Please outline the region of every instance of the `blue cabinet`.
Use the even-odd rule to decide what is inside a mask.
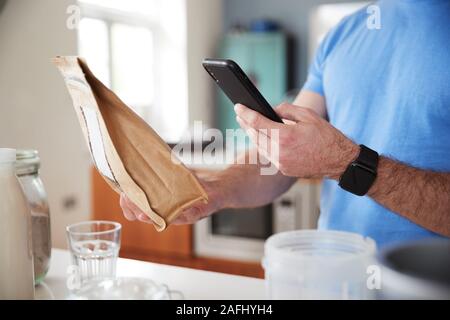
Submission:
[[[219,56],[225,59],[231,59],[237,62],[255,84],[270,104],[274,106],[281,102],[286,92],[286,83],[287,79],[286,68],[286,39],[284,34],[280,32],[269,32],[261,33],[245,32],[243,33],[229,34],[224,37],[220,47]],[[217,121],[219,128],[225,132],[226,129],[234,129],[239,127],[235,119],[235,115],[232,104],[222,92],[218,92],[218,117]]]

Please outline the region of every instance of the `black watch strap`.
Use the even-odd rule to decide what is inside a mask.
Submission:
[[[373,171],[374,171],[375,174],[378,166],[378,162],[379,156],[377,152],[369,148],[364,145],[360,145],[360,152],[358,157],[355,162],[358,162],[359,164],[364,166]]]
[[[360,152],[356,160],[349,165],[339,180],[339,186],[345,190],[359,196],[365,195],[373,184],[376,178],[378,165],[379,156],[377,152],[363,145],[360,145]]]

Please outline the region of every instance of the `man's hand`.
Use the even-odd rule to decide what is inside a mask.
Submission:
[[[308,178],[319,178],[326,177],[338,180],[347,167],[358,156],[359,147],[315,112],[310,109],[285,103],[278,106],[275,110],[280,117],[287,120],[289,124],[281,124],[270,120],[259,113],[239,104],[235,106],[236,118],[241,127],[246,130],[251,140],[258,147],[258,152],[267,158],[286,176]]]
[[[196,174],[199,179],[200,184],[204,187],[205,191],[208,195],[209,200],[207,204],[200,202],[184,210],[182,214],[171,223],[175,225],[184,224],[191,224],[210,215],[224,207],[224,192],[222,192],[219,184],[214,174],[206,171],[197,171]],[[123,194],[120,195],[120,205],[126,219],[131,221],[136,220],[148,223],[152,223],[151,219],[130,200]]]

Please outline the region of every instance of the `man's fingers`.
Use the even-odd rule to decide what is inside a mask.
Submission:
[[[136,220],[136,216],[130,210],[126,202],[125,196],[126,195],[122,194],[120,196],[120,205],[122,209],[124,216],[127,220],[132,221]]]
[[[234,109],[238,117],[245,121],[246,124],[255,129],[267,129],[267,135],[271,136],[270,135],[270,129],[280,129],[282,126],[282,124],[272,121],[259,113],[245,106],[240,104],[236,104]]]
[[[129,210],[128,208],[124,207],[123,209],[122,207],[123,213],[125,218],[130,221],[134,221],[136,220],[136,216],[130,211]]]
[[[153,222],[140,208],[129,199],[127,198],[125,194],[120,194],[120,205],[122,209],[124,215],[127,220],[133,221],[137,219],[142,222],[152,224]],[[196,206],[192,206],[184,210],[181,215],[174,220],[171,224],[177,225],[186,224],[190,224],[198,220],[199,220],[202,211]]]
[[[313,110],[311,109],[285,103],[283,103],[278,106],[275,109],[276,112],[281,118],[297,122],[303,122],[301,121],[307,122],[313,118],[317,116]]]
[[[132,213],[133,212],[136,216],[137,218],[138,214],[143,213],[143,211],[132,201],[128,198],[129,197],[124,196],[124,200],[126,205]]]
[[[142,222],[149,223],[153,223],[151,219],[135,204],[129,199],[127,198],[125,194],[121,194],[120,199],[120,204],[126,219],[132,221],[136,220],[136,219]]]
[[[256,130],[244,122],[240,117],[236,117],[237,122],[238,122],[242,129],[244,129],[252,142],[257,146],[259,150],[262,149],[267,153],[270,148],[269,149],[270,142],[271,144],[270,137],[266,136],[264,131]]]
[[[260,156],[261,156],[270,161],[277,161],[277,159],[272,159],[272,151],[274,150],[274,146],[272,145],[273,141],[271,138],[260,132],[259,132],[245,124],[242,119],[236,116],[236,119],[240,125],[246,132],[249,135],[250,139],[255,145]]]
[[[151,224],[153,223],[151,219],[144,213],[140,213],[139,215],[138,213],[137,219],[142,222]]]
[[[299,109],[301,107],[296,106],[286,103],[282,103],[275,108],[276,113],[283,119],[285,119],[297,122],[302,120],[301,119]]]

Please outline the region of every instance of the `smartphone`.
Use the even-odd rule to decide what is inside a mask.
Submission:
[[[206,70],[233,104],[242,104],[260,113],[272,121],[283,123],[281,119],[244,72],[234,60],[222,59],[212,59],[208,58],[203,60],[202,64]]]

